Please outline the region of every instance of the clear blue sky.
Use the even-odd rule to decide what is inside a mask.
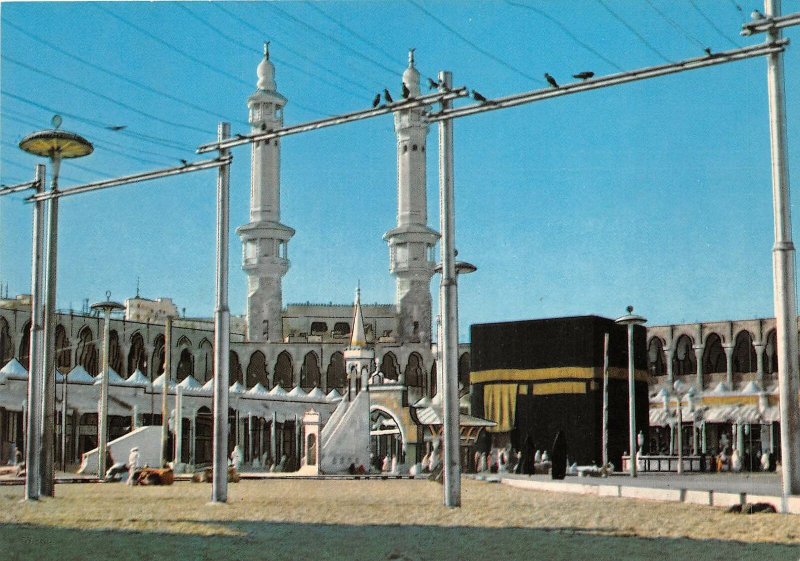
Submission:
[[[214,139],[219,119],[231,120],[234,132],[246,132],[246,98],[254,90],[263,39],[271,39],[279,91],[287,97],[286,124],[368,107],[375,93],[387,87],[398,94],[409,47],[415,47],[422,77],[451,69],[455,80],[491,97],[543,87],[545,71],[565,83],[574,72],[591,70],[600,75],[702,55],[705,45],[716,51],[763,41],[737,35],[743,20],[758,5],[737,0],[599,0],[526,2],[523,7],[506,2],[404,0],[387,2],[165,3],[2,3],[1,182],[28,181],[37,160],[15,148],[22,136],[48,125],[54,109],[64,116],[63,126],[97,143],[94,155],[62,164],[62,186],[195,160],[194,146]],[[653,324],[772,316],[771,250],[773,238],[765,59],[753,59],[466,118],[454,124],[458,255],[480,268],[460,282],[461,339],[466,339],[470,323],[594,313],[616,318],[630,303]],[[282,221],[298,230],[288,249],[292,266],[284,281],[284,302],[350,302],[360,278],[364,301],[394,302],[394,281],[388,272],[388,250],[380,236],[395,225],[396,197],[395,140],[391,116],[287,138],[282,143]],[[213,314],[215,172],[205,172],[63,200],[61,207],[58,305],[62,307],[101,300],[108,289],[119,301],[134,294],[139,276],[143,297],[169,296],[191,316]],[[30,206],[19,196],[0,199],[0,277],[12,294],[30,292]],[[795,42],[785,56],[789,142],[795,228],[800,218],[800,31],[794,27],[784,33]],[[249,149],[238,148],[232,173],[231,230],[248,220]],[[232,230],[230,302],[233,313],[243,314],[246,298],[240,242]],[[436,127],[431,128],[428,172],[429,224],[438,231]],[[800,10],[800,2],[785,0],[784,14]],[[126,125],[116,133],[102,126]]]

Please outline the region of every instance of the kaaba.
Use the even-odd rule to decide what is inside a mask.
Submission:
[[[471,325],[471,404],[473,413],[498,423],[489,432],[494,445],[509,441],[516,450],[534,449],[549,450],[558,431],[564,431],[568,461],[581,465],[602,464],[602,428],[604,352],[604,335],[609,334],[608,357],[608,457],[619,471],[622,455],[629,451],[628,368],[628,344],[627,327],[598,315]],[[636,430],[648,434],[649,423],[646,342],[646,328],[636,324],[633,335],[635,382]]]

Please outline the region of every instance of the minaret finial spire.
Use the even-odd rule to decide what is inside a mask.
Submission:
[[[415,60],[414,55],[416,48],[409,48],[408,61],[409,59],[409,67],[414,67]]]
[[[264,41],[263,50],[265,59],[269,60],[269,49],[270,41]]]

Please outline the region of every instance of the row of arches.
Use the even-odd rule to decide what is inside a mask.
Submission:
[[[279,353],[271,369],[264,353],[257,350],[252,353],[244,367],[237,352],[231,350],[229,361],[231,383],[238,382],[250,388],[259,383],[269,390],[277,384],[286,389],[298,384],[306,391],[318,387],[343,389],[346,385],[345,363],[343,353],[339,351],[333,352],[324,363],[321,354],[311,350],[303,356],[299,371],[299,381],[295,382],[295,359],[287,350]],[[154,337],[152,352],[148,352],[144,338],[139,331],[131,335],[128,353],[124,356],[118,332],[111,329],[109,339],[109,359],[111,368],[123,376],[129,376],[138,369],[152,381],[164,372],[165,338],[162,333]],[[89,374],[96,376],[100,371],[102,342],[96,338],[90,326],[83,326],[73,345],[64,327],[58,324],[55,335],[57,368],[65,373],[75,365],[81,365]],[[379,368],[386,378],[396,380],[403,378],[407,386],[427,389],[431,395],[436,394],[436,365],[435,360],[427,370],[422,356],[416,352],[411,353],[403,367],[394,352],[389,351],[382,355]],[[191,375],[203,384],[213,377],[213,346],[205,337],[195,349],[185,336],[178,339],[178,352],[172,355],[178,383]],[[0,351],[3,365],[14,356],[14,346],[7,321],[0,316]],[[469,353],[461,353],[458,364],[459,382],[462,389],[469,386],[470,359]],[[21,363],[26,364],[29,358],[30,338],[30,321],[23,327],[18,356]]]
[[[673,376],[693,375],[698,372],[698,347],[690,335],[682,334],[676,340],[670,358],[666,354],[664,341],[658,337],[652,337],[648,344],[648,370],[652,376],[667,375],[667,360],[671,360],[671,364]],[[731,354],[731,372],[736,373],[753,373],[758,371],[759,358],[751,334],[747,331],[740,331],[735,338]],[[701,365],[703,374],[724,373],[728,371],[728,356],[721,337],[716,333],[709,333],[702,346]],[[777,374],[778,366],[776,348],[776,330],[770,330],[764,342],[761,359],[765,376]]]

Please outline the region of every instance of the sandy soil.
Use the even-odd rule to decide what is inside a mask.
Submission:
[[[800,516],[770,514],[736,515],[711,507],[515,490],[503,485],[463,480],[461,509],[448,509],[442,506],[442,486],[426,481],[353,481],[273,480],[244,482],[229,485],[229,503],[209,506],[210,485],[179,483],[169,488],[127,487],[121,484],[58,485],[56,498],[21,504],[22,487],[0,487],[0,559],[12,561],[57,559],[63,561],[92,558],[149,560],[296,559],[398,560],[607,559],[790,560],[800,560]]]

